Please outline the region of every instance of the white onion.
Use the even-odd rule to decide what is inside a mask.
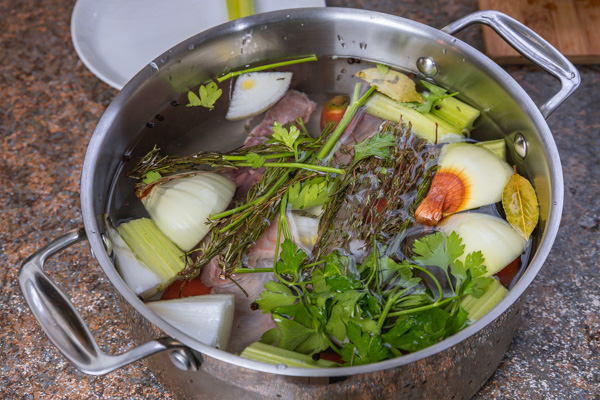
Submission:
[[[419,224],[434,226],[444,216],[498,202],[501,200],[503,188],[513,172],[510,166],[503,160],[487,149],[470,143],[453,143],[445,146],[442,151],[439,162],[439,168],[434,177],[427,196],[421,203],[415,212],[415,219]]]
[[[520,256],[524,252],[526,240],[505,221],[489,214],[473,213],[459,213],[443,219],[438,225],[439,229],[447,234],[455,232],[460,236],[465,247],[463,255],[459,259],[463,262],[467,254],[480,250],[483,254],[487,271],[486,276],[494,275]]]
[[[146,266],[146,264],[139,260],[121,237],[118,232],[107,223],[106,226],[108,235],[115,257],[115,264],[121,276],[130,289],[137,295],[146,298],[152,296],[163,282],[161,278]]]
[[[189,251],[208,234],[210,226],[207,222],[210,215],[222,212],[227,208],[233,197],[236,188],[234,182],[218,173],[206,172],[189,177],[177,178],[155,186],[147,196],[143,198],[142,202],[149,214],[160,230],[182,250]]]
[[[194,296],[178,299],[157,301],[145,303],[149,308],[166,321],[186,334],[207,345],[223,349],[225,348],[229,339],[233,322],[234,310],[234,294],[213,294],[209,295]]]
[[[291,80],[292,72],[253,72],[241,75],[237,78],[232,95],[229,108],[226,115],[226,119],[231,120],[238,120],[251,117],[259,114],[265,111],[282,98],[288,90]]]
[[[472,209],[501,201],[503,188],[513,172],[512,168],[504,161],[487,149],[470,143],[453,143],[444,147],[440,159],[440,167],[438,172],[453,171],[466,177],[465,184],[467,191],[464,202],[460,210]]]

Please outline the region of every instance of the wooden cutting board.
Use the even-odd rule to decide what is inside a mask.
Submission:
[[[537,33],[553,45],[571,61],[580,64],[589,64],[600,63],[600,0],[478,0],[480,10],[491,9],[502,12],[521,22]],[[483,35],[487,55],[500,64],[519,64],[529,62],[508,45],[489,27],[483,25]]]

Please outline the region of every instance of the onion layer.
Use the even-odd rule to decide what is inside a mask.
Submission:
[[[462,242],[465,247],[463,255],[459,259],[463,262],[467,254],[477,251],[482,251],[487,269],[485,276],[490,276],[496,274],[524,252],[526,240],[505,221],[489,214],[473,213],[459,213],[443,219],[438,226],[441,231],[447,234],[455,232],[462,238]]]
[[[430,190],[427,196],[415,211],[415,218],[418,223],[425,225],[434,226],[445,216],[461,211],[475,208],[501,201],[503,187],[512,174],[512,170],[507,163],[485,148],[468,143],[453,143],[444,147],[440,156],[439,168],[432,182]]]
[[[282,98],[285,94],[290,85],[292,74],[291,72],[254,72],[240,75],[236,81],[231,99],[229,108],[226,115],[226,119],[231,120],[239,120],[257,115],[265,111]]]
[[[153,187],[149,194],[141,200],[149,214],[161,231],[175,243],[181,250],[188,251],[204,238],[210,228],[208,221],[209,216],[224,211],[232,200],[235,190],[235,184],[229,179],[219,174],[211,172],[205,172],[189,177],[174,179]]]

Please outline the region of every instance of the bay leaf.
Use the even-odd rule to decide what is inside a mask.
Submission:
[[[517,174],[515,169],[515,173],[510,177],[505,186],[502,193],[502,204],[508,221],[512,227],[526,239],[528,239],[539,221],[539,210],[538,203],[535,191],[530,182],[524,177]]]
[[[385,70],[381,68],[370,68],[359,71],[356,75],[361,79],[373,86],[377,86],[377,91],[386,95],[399,102],[413,102],[422,103],[423,100],[420,94],[416,91],[415,84],[408,76],[392,69]]]

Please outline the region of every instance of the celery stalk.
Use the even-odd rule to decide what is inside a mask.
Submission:
[[[405,106],[386,96],[379,93],[374,93],[366,104],[366,112],[377,117],[387,120],[398,122],[402,121],[411,123],[413,132],[418,136],[432,143],[443,143],[463,140],[463,136],[461,130],[451,125],[440,118],[435,116],[430,113],[424,114]]]
[[[500,158],[506,162],[506,145],[504,139],[499,139],[497,140],[493,140],[474,143],[478,146],[483,147],[489,150],[495,154]]]
[[[447,98],[440,99],[434,102],[431,111],[432,114],[442,119],[451,125],[459,129],[459,131],[467,130],[467,131],[471,129],[475,120],[479,117],[480,111],[459,100],[454,97],[445,97]]]
[[[506,295],[508,291],[500,282],[498,279],[493,279],[493,282],[488,287],[484,293],[480,298],[475,298],[474,296],[470,295],[465,296],[461,301],[461,305],[468,314],[468,318],[472,321],[479,319],[496,306]]]
[[[340,365],[332,361],[322,359],[315,361],[311,356],[273,346],[258,342],[257,341],[244,349],[240,356],[249,359],[275,365],[283,364],[290,367],[313,368],[324,368],[337,367]]]
[[[150,218],[141,218],[121,224],[117,229],[120,235],[127,245],[135,255],[139,259],[162,280],[161,289],[165,287],[176,279],[178,273],[186,267],[187,261],[185,253],[181,250],[159,230],[155,223]]]
[[[226,0],[227,7],[229,20],[233,20],[255,14],[254,1],[252,0]]]

